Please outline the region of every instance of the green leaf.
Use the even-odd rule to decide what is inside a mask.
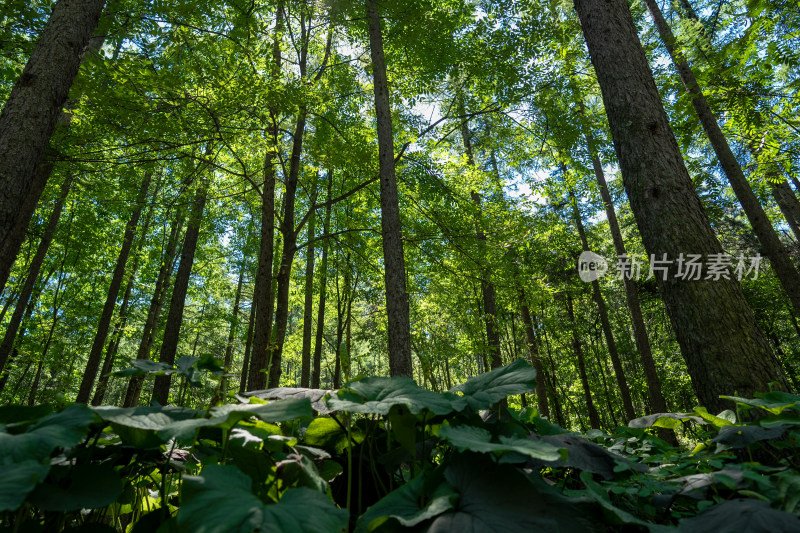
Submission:
[[[449,442],[455,447],[462,451],[467,450],[484,453],[499,452],[516,452],[529,457],[546,461],[555,461],[566,457],[566,452],[543,441],[523,438],[500,436],[500,443],[491,443],[491,434],[486,430],[471,426],[442,426],[439,432],[439,437]]]
[[[628,423],[628,427],[634,428],[659,427],[670,429],[674,429],[686,421],[692,421],[697,423],[706,424],[704,419],[691,413],[657,413],[637,418],[632,420]]]
[[[389,413],[388,418],[391,428],[391,433],[397,441],[412,457],[416,455],[417,417],[413,414],[403,405],[393,405]]]
[[[731,400],[737,403],[749,406],[762,408],[773,414],[778,415],[783,411],[787,409],[800,410],[800,395],[791,394],[780,391],[772,391],[764,394],[757,394],[758,398],[750,399],[733,396],[721,396],[721,398]]]
[[[693,412],[717,428],[721,428],[727,426],[731,426],[733,423],[728,420],[728,419],[713,415],[709,414],[706,408],[702,407],[696,407]]]
[[[365,533],[381,530],[381,526],[388,520],[395,520],[404,527],[411,527],[454,508],[458,498],[458,494],[448,483],[442,483],[430,494],[425,492],[426,476],[418,476],[389,494],[372,506],[358,519],[354,533]]]
[[[0,450],[4,450],[0,457],[0,464],[7,464],[32,459],[39,461],[46,459],[56,448],[70,448],[81,442],[87,435],[89,426],[97,421],[97,417],[92,410],[82,404],[74,404],[59,412],[50,414],[33,425],[27,428],[25,433],[12,435],[0,430]]]
[[[44,404],[45,405],[33,406],[9,405],[0,407],[0,424],[26,423],[35,421],[53,412],[52,406]]]
[[[178,512],[177,519],[180,531],[195,533],[249,533],[257,529],[262,532],[289,533],[332,533],[346,528],[348,517],[347,512],[337,508],[328,497],[311,489],[301,488],[289,489],[277,504],[265,505],[251,491],[251,479],[233,466],[212,465],[203,470],[199,476],[185,476],[182,491],[182,504]]]
[[[30,502],[41,509],[47,511],[58,511],[62,512],[89,509],[102,508],[114,502],[122,493],[123,483],[116,471],[109,465],[81,464],[76,466],[54,466],[46,483],[38,485],[29,498]]]
[[[719,433],[711,442],[727,445],[736,448],[742,448],[759,441],[779,439],[785,434],[787,428],[783,427],[768,428],[756,426],[726,426],[721,429]]]
[[[0,512],[7,511],[15,511],[23,502],[28,494],[33,490],[36,485],[44,480],[50,469],[50,464],[41,464],[37,461],[30,459],[11,464],[0,465]]]
[[[404,405],[414,414],[420,414],[425,408],[438,415],[448,414],[453,411],[453,406],[450,400],[445,396],[419,387],[412,379],[404,377],[387,378],[383,377],[370,377],[357,381],[352,382],[346,387],[335,392],[336,396],[328,399],[327,404],[330,409],[358,413],[387,415],[393,405]]]
[[[530,364],[521,359],[517,360],[510,364],[479,375],[460,385],[453,387],[449,392],[456,393],[461,392],[464,396],[454,403],[458,410],[469,407],[476,411],[485,409],[505,398],[509,395],[525,393],[535,389],[536,383],[536,372]]]
[[[738,533],[788,533],[800,531],[800,518],[796,515],[774,509],[767,502],[753,499],[738,499],[726,501],[713,506],[694,517],[681,520],[678,531],[691,532]]]

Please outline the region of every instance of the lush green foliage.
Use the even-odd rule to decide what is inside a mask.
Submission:
[[[713,417],[704,410],[640,418],[610,434],[595,429],[584,435],[569,432],[539,417],[532,408],[508,409],[504,405],[507,396],[523,393],[535,386],[535,370],[520,360],[437,395],[404,378],[364,378],[315,402],[303,397],[222,405],[205,410],[170,407],[90,407],[74,404],[64,408],[8,406],[0,409],[0,448],[4,449],[0,474],[0,524],[10,531],[77,531],[298,532],[483,531],[526,532],[538,529],[553,531],[667,530],[696,531],[791,531],[800,526],[800,475],[796,452],[800,444],[800,396],[771,392],[757,399],[730,398],[749,423],[740,423],[732,410]],[[683,423],[691,425],[687,434],[699,443],[691,453],[667,445],[644,428],[652,425],[673,428]]]

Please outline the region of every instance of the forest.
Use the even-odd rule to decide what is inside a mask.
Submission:
[[[790,0],[53,0],[5,0],[0,12],[0,533],[350,532],[800,532],[800,8]]]

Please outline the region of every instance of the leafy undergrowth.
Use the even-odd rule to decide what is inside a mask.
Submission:
[[[535,370],[521,361],[479,376],[442,395],[421,389],[408,378],[365,378],[320,400],[299,397],[219,406],[206,411],[172,407],[92,408],[76,404],[54,413],[49,407],[0,407],[0,530],[22,532],[304,532],[518,532],[671,531],[712,532],[800,531],[800,476],[796,452],[800,433],[800,396],[771,391],[757,399],[732,398],[743,417],[757,421],[738,425],[736,413],[727,411],[714,417],[701,408],[692,413],[670,413],[640,418],[611,435],[594,429],[586,435],[570,433],[537,416],[533,409],[509,410],[501,406],[508,395],[529,391],[535,386]],[[691,451],[673,448],[654,436],[651,426],[674,428],[686,424],[699,444]]]

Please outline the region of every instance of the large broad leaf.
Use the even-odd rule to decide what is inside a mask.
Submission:
[[[541,436],[540,439],[554,447],[567,449],[566,458],[552,461],[542,461],[541,466],[560,467],[569,467],[600,475],[605,479],[609,480],[615,478],[615,469],[621,465],[625,465],[626,470],[638,471],[642,472],[647,471],[647,466],[635,463],[628,459],[613,453],[601,446],[581,437],[568,434]]]
[[[629,427],[634,428],[660,427],[670,429],[674,429],[686,421],[690,421],[702,424],[707,423],[704,419],[692,413],[657,413],[648,415],[631,420],[628,424]]]
[[[533,531],[559,532],[559,531],[588,533],[607,530],[600,519],[602,511],[598,504],[589,500],[568,498],[556,492],[540,480],[533,482],[516,469],[508,465],[496,465],[487,458],[473,455],[459,457],[445,470],[445,479],[460,496],[453,509],[438,515],[428,522],[424,530],[428,533],[471,532],[492,533],[529,533]]]
[[[81,442],[87,435],[89,426],[98,420],[94,412],[86,406],[79,404],[73,404],[60,412],[51,414],[29,427],[24,433],[12,435],[0,430],[0,448],[3,452],[0,456],[0,464],[9,464],[30,459],[40,461],[47,458],[56,448],[70,448]]]
[[[347,387],[339,390],[327,402],[329,409],[358,413],[387,415],[393,405],[405,405],[412,413],[417,414],[426,409],[438,415],[448,414],[453,411],[453,405],[447,397],[419,387],[412,379],[404,377],[387,378],[383,377],[371,377],[350,383]]]
[[[536,385],[536,372],[531,365],[520,358],[508,365],[477,376],[460,385],[453,387],[450,392],[463,394],[464,396],[454,403],[458,410],[469,407],[476,411],[488,408],[492,405],[504,399],[509,395],[527,393],[534,389]]]
[[[796,515],[774,509],[767,502],[753,499],[738,499],[724,502],[713,506],[694,517],[685,519],[680,522],[679,530],[688,533],[706,532],[721,533],[795,533],[800,530],[800,518]]]
[[[288,490],[277,504],[266,505],[251,492],[251,479],[233,466],[212,465],[203,470],[200,476],[184,476],[182,492],[182,503],[177,516],[179,530],[194,533],[249,533],[257,529],[262,532],[289,533],[334,533],[346,527],[348,517],[347,512],[337,508],[328,497],[313,490],[302,488]]]
[[[362,431],[355,425],[350,426],[350,436],[333,418],[327,417],[317,417],[309,425],[304,436],[304,442],[309,445],[323,448],[334,454],[341,454],[350,445],[352,440],[356,445],[363,441],[364,436]]]
[[[4,406],[0,406],[0,424],[8,424],[32,422],[37,420],[53,412],[53,407],[44,403],[43,405],[33,406],[10,405]]]
[[[126,377],[150,375],[168,375],[172,374],[176,371],[173,366],[166,363],[158,362],[145,359],[131,359],[129,368],[116,371],[110,374],[118,377]]]
[[[180,421],[189,420],[199,416],[201,412],[191,409],[172,407],[150,407],[120,408],[103,406],[94,408],[103,420],[111,424],[114,430],[121,438],[124,443],[143,449],[158,447],[166,441],[168,437],[162,436],[158,432]]]
[[[23,502],[28,494],[33,490],[36,485],[44,480],[50,469],[50,464],[42,464],[34,460],[25,460],[14,464],[0,465],[0,512],[9,511],[15,511]]]
[[[800,395],[791,394],[780,391],[772,391],[764,394],[758,394],[756,399],[750,399],[733,396],[721,396],[721,398],[729,399],[738,403],[754,407],[760,407],[776,415],[787,409],[800,410]]]
[[[102,508],[114,502],[122,494],[123,483],[116,471],[112,467],[105,465],[85,464],[74,466],[57,466],[53,468],[47,482],[37,486],[28,500],[42,510],[63,512],[84,509]]]
[[[354,533],[365,533],[382,530],[393,525],[387,521],[395,521],[406,527],[412,527],[418,524],[454,508],[458,498],[458,494],[448,483],[442,483],[431,493],[426,492],[426,476],[418,476],[389,494],[367,510],[358,520]]]
[[[439,432],[439,437],[449,442],[455,447],[461,451],[467,450],[484,453],[497,452],[515,452],[536,459],[547,461],[555,461],[566,457],[566,452],[544,441],[522,438],[501,436],[499,444],[491,442],[491,434],[486,430],[471,426],[442,426]]]
[[[785,434],[787,428],[783,427],[768,428],[757,426],[728,426],[721,428],[719,433],[711,442],[727,445],[736,448],[743,448],[759,441],[779,439]]]

